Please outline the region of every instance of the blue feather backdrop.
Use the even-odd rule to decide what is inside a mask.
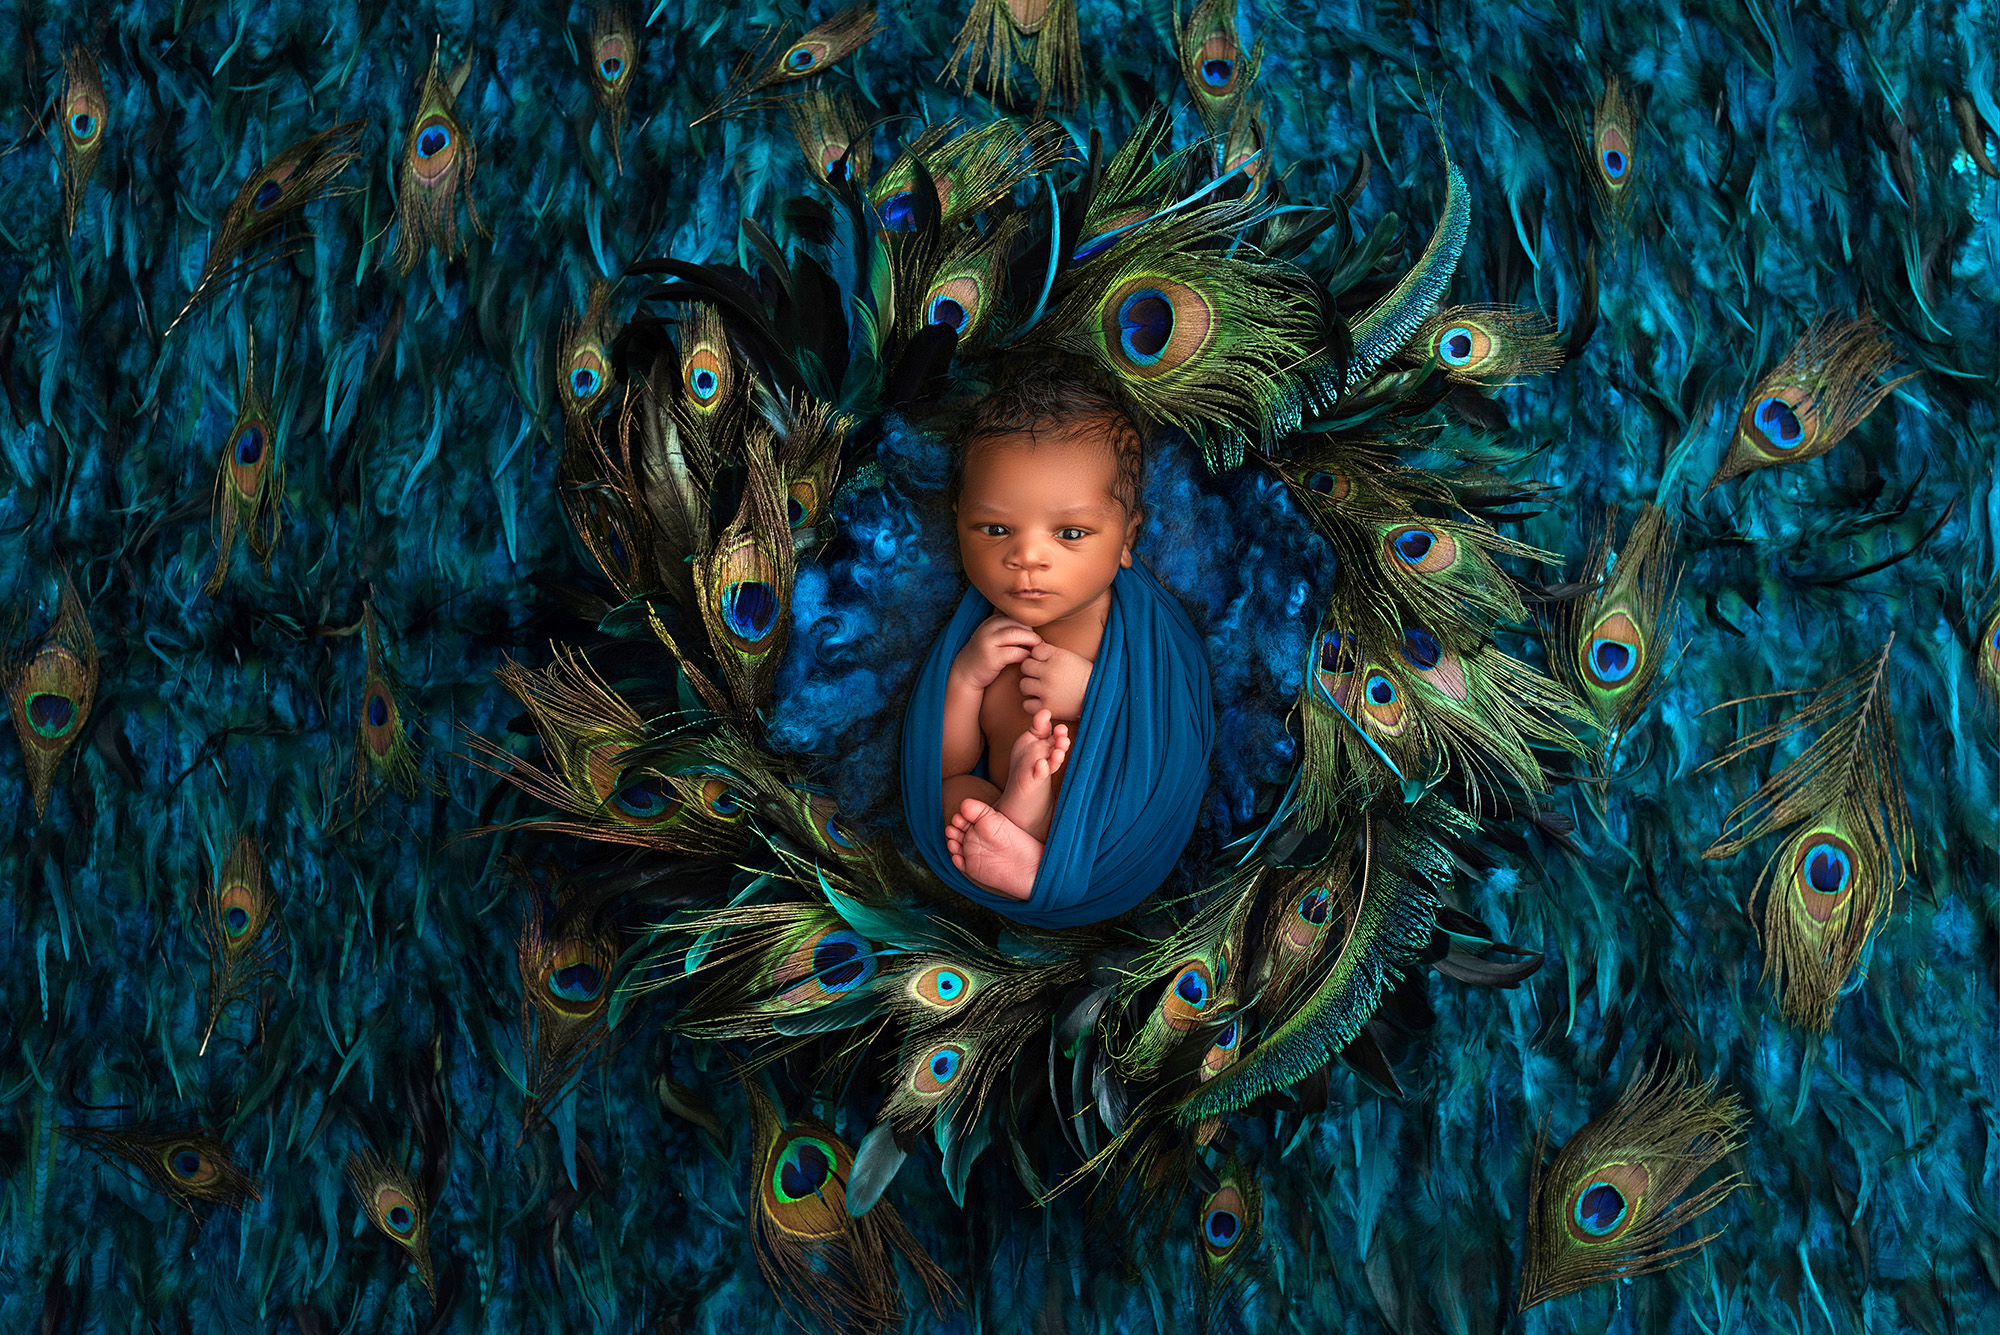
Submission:
[[[526,729],[492,670],[590,636],[602,593],[557,505],[557,342],[598,281],[650,257],[737,262],[739,218],[765,216],[808,181],[788,126],[748,117],[690,128],[767,26],[808,17],[805,6],[668,0],[632,17],[639,44],[621,152],[585,83],[592,14],[555,5],[11,4],[0,10],[0,604],[16,661],[41,641],[72,583],[101,657],[96,694],[39,819],[25,763],[1,765],[0,1323],[44,1330],[755,1330],[783,1325],[749,1243],[755,1189],[729,1142],[742,1110],[666,1031],[660,993],[619,1000],[610,1039],[546,1129],[521,1138],[525,1069],[514,945],[526,903],[509,860],[561,856],[556,842],[465,837],[512,807],[465,742]],[[1472,189],[1473,225],[1453,299],[1534,305],[1587,340],[1561,371],[1494,396],[1485,422],[1555,491],[1517,536],[1581,562],[1603,517],[1657,499],[1681,520],[1681,626],[1660,697],[1607,790],[1559,789],[1549,837],[1457,876],[1465,907],[1546,965],[1511,992],[1427,982],[1434,1019],[1399,1062],[1400,1101],[1335,1068],[1328,1111],[1247,1129],[1265,1189],[1261,1251],[1243,1325],[1301,1331],[1975,1332],[2000,1324],[2000,725],[1974,669],[2000,571],[1996,12],[1984,6],[1242,4],[1261,40],[1271,160],[1297,198],[1331,197],[1368,158],[1357,214],[1419,250],[1445,197],[1426,96]],[[1821,1039],[1782,1021],[1745,906],[1769,843],[1720,861],[1701,857],[1729,812],[1788,756],[1699,769],[1772,718],[1772,700],[1704,712],[1729,699],[1817,687],[1891,638],[1894,716],[1916,837],[1913,873]],[[1702,1222],[1726,1231],[1686,1265],[1514,1312],[1537,1130],[1570,1137],[1656,1052],[1687,1056],[1749,1112],[1743,1191]],[[1131,1238],[1074,1192],[1022,1214],[990,1162],[955,1205],[921,1146],[891,1195],[966,1302],[910,1329],[1135,1330],[1189,1327],[1201,1264],[1195,1231]],[[839,677],[788,675],[776,734],[804,750],[855,751],[842,808],[868,808],[884,738],[813,697],[891,700],[956,592],[923,533],[860,492],[837,517],[865,556],[801,574],[794,622]],[[1706,493],[1746,395],[1818,313],[1877,316],[1911,379],[1828,455]],[[240,185],[306,136],[360,117],[359,158],[303,216],[311,236],[180,320]],[[399,157],[435,49],[445,70],[469,61],[456,115],[478,148],[463,254],[394,265]],[[1163,567],[1162,578],[1227,624],[1229,671],[1297,688],[1282,616],[1323,578],[1280,525],[1231,547],[1234,568]],[[1082,5],[1088,106],[1060,117],[1077,141],[1121,139],[1161,91],[1179,89],[1170,3]],[[256,834],[283,919],[278,978],[207,1027],[207,894],[241,831]],[[64,1129],[157,1120],[212,1128],[261,1193],[205,1222]],[[890,2],[852,78],[885,114],[932,120],[984,104],[936,81],[964,13]],[[239,541],[214,596],[216,479],[240,412],[251,343],[283,489],[269,571]],[[364,1148],[408,1169],[429,1196],[434,1297],[363,1211],[344,1165]],[[1633,200],[1621,235],[1603,228],[1574,131],[1614,75],[1635,107]],[[1154,467],[1151,544],[1186,553],[1172,525],[1264,511],[1168,455]],[[65,57],[97,53],[103,144],[65,235]],[[366,606],[414,754],[406,792],[358,762],[371,696]],[[1220,839],[1289,744],[1265,717],[1246,717],[1208,834]],[[944,467],[919,440],[885,454],[891,485],[935,493]],[[890,629],[843,622],[837,608],[869,599],[923,613]],[[833,1098],[820,1115],[856,1140],[868,1125]]]

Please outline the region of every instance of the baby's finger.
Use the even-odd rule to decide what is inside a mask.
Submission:
[[[1038,662],[1045,663],[1063,651],[1053,644],[1045,640],[1039,640],[1033,652],[1033,656]]]
[[[1024,682],[1029,679],[1040,679],[1047,670],[1046,663],[1037,655],[1037,651],[1031,651],[1021,664],[1021,670]]]

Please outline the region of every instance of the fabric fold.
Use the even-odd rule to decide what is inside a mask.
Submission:
[[[1214,726],[1210,678],[1203,643],[1180,604],[1137,559],[1113,581],[1111,605],[1038,874],[1028,901],[1016,900],[982,889],[953,867],[944,841],[942,811],[942,713],[951,662],[994,607],[970,588],[923,664],[903,718],[901,777],[905,816],[918,851],[933,871],[957,892],[1018,922],[1045,928],[1075,927],[1114,918],[1140,903],[1163,884],[1191,836],[1207,789]]]

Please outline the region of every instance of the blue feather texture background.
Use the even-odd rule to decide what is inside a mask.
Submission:
[[[6,6],[0,19],[0,629],[13,656],[33,651],[73,583],[101,659],[94,699],[39,820],[24,764],[0,763],[0,1325],[52,1331],[750,1331],[784,1326],[752,1254],[740,1100],[716,1103],[657,993],[619,999],[607,1041],[545,1126],[522,1136],[525,1068],[514,945],[545,843],[466,836],[515,809],[463,742],[526,730],[492,670],[589,635],[605,600],[557,503],[559,332],[599,281],[645,259],[747,260],[737,227],[808,185],[791,128],[775,114],[692,126],[768,28],[828,18],[825,5],[664,0],[629,15],[638,46],[621,155],[586,81],[592,15],[583,6],[224,3]],[[1266,1193],[1255,1279],[1231,1319],[1254,1331],[1975,1332],[2000,1323],[2000,721],[1974,665],[2000,579],[2000,260],[2000,101],[1992,5],[1242,3],[1241,22],[1261,39],[1269,159],[1298,199],[1330,198],[1368,161],[1354,209],[1414,256],[1444,206],[1438,132],[1471,186],[1473,226],[1450,300],[1538,307],[1567,334],[1562,370],[1464,405],[1554,490],[1512,534],[1580,564],[1608,507],[1620,533],[1647,501],[1676,516],[1686,566],[1670,666],[1607,786],[1567,785],[1506,861],[1458,869],[1461,905],[1546,963],[1518,990],[1469,990],[1430,976],[1395,1100],[1335,1067],[1326,1111],[1285,1113],[1244,1133]],[[1886,676],[1915,835],[1912,871],[1822,1037],[1787,1025],[1767,988],[1749,900],[1766,848],[1704,860],[1728,813],[1791,755],[1701,770],[1793,697],[1863,661],[1893,637]],[[1703,1222],[1726,1231],[1688,1264],[1515,1311],[1537,1129],[1569,1138],[1662,1052],[1718,1078],[1749,1112],[1741,1191]],[[1184,1330],[1204,1320],[1196,1231],[1129,1236],[1078,1190],[1025,1214],[977,1168],[962,1206],[936,1187],[937,1155],[921,1143],[890,1196],[966,1300],[910,1330]],[[778,734],[805,750],[856,750],[840,805],[867,808],[881,738],[812,697],[892,701],[957,594],[948,545],[860,491],[835,516],[863,557],[801,572],[793,620],[827,672],[782,680]],[[1253,509],[1170,452],[1150,478],[1161,574],[1230,645],[1219,698],[1297,689],[1292,617],[1325,580],[1282,523],[1230,546],[1231,568],[1175,562],[1176,526]],[[1828,454],[1705,492],[1751,390],[1821,312],[1878,319],[1909,380]],[[1080,4],[1087,99],[1056,114],[1078,143],[1119,141],[1158,96],[1181,97],[1171,4]],[[398,166],[433,54],[461,83],[454,114],[479,149],[462,252],[389,263],[409,207]],[[240,186],[300,140],[359,119],[358,159],[256,251],[273,256],[181,319]],[[987,105],[938,79],[963,13],[895,0],[843,83],[880,108],[877,161],[909,127]],[[274,970],[205,1042],[208,893],[241,833],[257,839],[282,923]],[[267,571],[241,548],[214,597],[212,508],[253,342],[281,474],[281,530]],[[64,1130],[157,1121],[213,1131],[260,1188],[241,1208],[192,1213]],[[423,1189],[435,1291],[365,1215],[345,1172],[355,1152],[378,1154]],[[1223,839],[1286,760],[1283,719],[1246,707],[1205,838]],[[66,58],[86,48],[101,75],[103,140],[65,232]],[[1602,204],[1583,145],[1610,79],[1632,104],[1632,181],[1617,211]],[[416,780],[399,788],[361,756],[371,692],[370,608]],[[946,465],[919,439],[885,453],[885,487],[935,494]],[[867,1125],[835,1098],[816,1114],[857,1141]],[[893,626],[842,619],[867,602],[907,609]]]

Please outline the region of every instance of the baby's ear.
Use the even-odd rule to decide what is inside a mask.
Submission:
[[[1125,534],[1120,564],[1121,568],[1132,568],[1132,547],[1137,537],[1144,518],[1143,512],[1135,510],[1128,522]]]

